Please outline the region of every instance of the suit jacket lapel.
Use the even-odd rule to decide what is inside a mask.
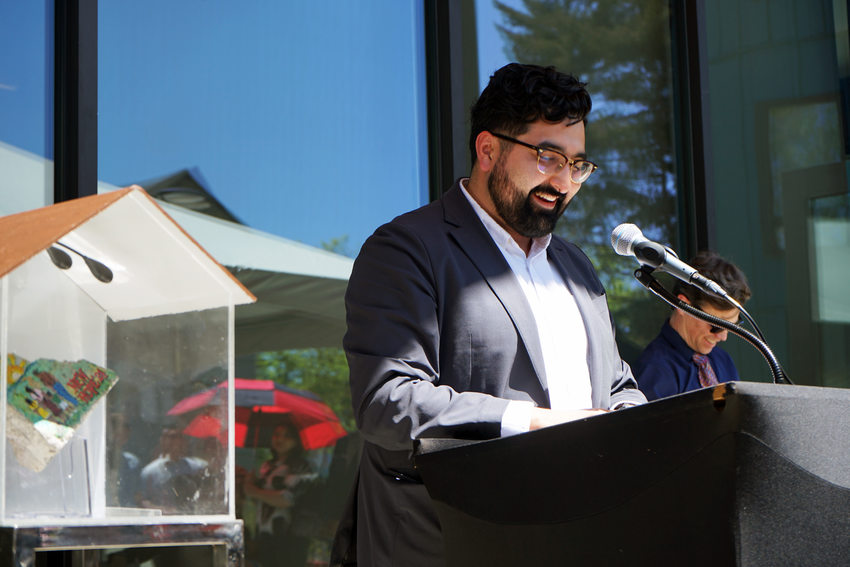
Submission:
[[[532,311],[519,284],[499,249],[456,183],[443,197],[444,219],[452,227],[448,230],[466,254],[479,270],[493,292],[501,302],[512,320],[529,355],[536,374],[548,398],[548,390],[541,346],[536,324]]]

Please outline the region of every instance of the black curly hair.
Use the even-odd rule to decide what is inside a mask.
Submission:
[[[569,120],[573,122],[582,121],[586,124],[591,107],[591,97],[585,89],[586,84],[569,74],[561,73],[554,68],[528,64],[510,63],[495,72],[471,110],[471,128],[469,144],[473,165],[476,161],[475,140],[483,130],[515,136],[527,131],[529,124],[541,119],[547,122],[557,123]]]

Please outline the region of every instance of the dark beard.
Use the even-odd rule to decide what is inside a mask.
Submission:
[[[549,185],[541,185],[534,188],[524,198],[520,189],[513,184],[500,161],[495,166],[487,182],[489,194],[496,208],[497,212],[506,224],[522,236],[532,238],[541,237],[552,233],[558,220],[567,208],[566,196],[558,192]],[[547,194],[557,197],[555,208],[551,212],[538,209],[532,204],[532,196],[535,192]]]

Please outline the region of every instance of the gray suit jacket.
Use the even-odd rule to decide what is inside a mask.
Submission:
[[[456,184],[443,198],[380,227],[365,243],[355,263],[346,296],[348,330],[344,338],[355,417],[365,440],[356,493],[356,541],[359,566],[392,566],[441,565],[442,552],[438,521],[411,461],[414,440],[425,436],[477,439],[499,437],[502,415],[510,400],[529,400],[541,407],[549,407],[548,387],[536,325],[530,307],[508,264]],[[547,253],[574,295],[586,327],[593,406],[607,409],[619,401],[645,402],[626,363],[619,356],[604,290],[588,258],[576,246],[555,237]],[[343,521],[337,544],[344,546],[345,525]]]

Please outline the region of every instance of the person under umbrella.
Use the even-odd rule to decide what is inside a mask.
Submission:
[[[316,475],[311,469],[297,429],[290,421],[283,421],[273,429],[271,440],[272,457],[261,465],[257,474],[247,478],[244,487],[245,495],[257,501],[256,544],[256,558],[261,566],[266,567],[273,565],[303,567],[306,562],[309,540],[295,534],[292,528],[292,512],[299,495]]]
[[[258,437],[267,435],[266,428],[276,425],[285,413],[299,435],[306,451],[334,445],[336,441],[347,434],[334,411],[311,392],[296,390],[270,380],[236,378],[233,382],[235,402],[235,443],[237,447],[257,447]],[[226,410],[228,382],[222,383],[182,399],[168,412],[169,416],[191,415],[200,411],[184,429],[184,433],[196,437],[220,436],[222,443],[226,444],[227,435]]]

